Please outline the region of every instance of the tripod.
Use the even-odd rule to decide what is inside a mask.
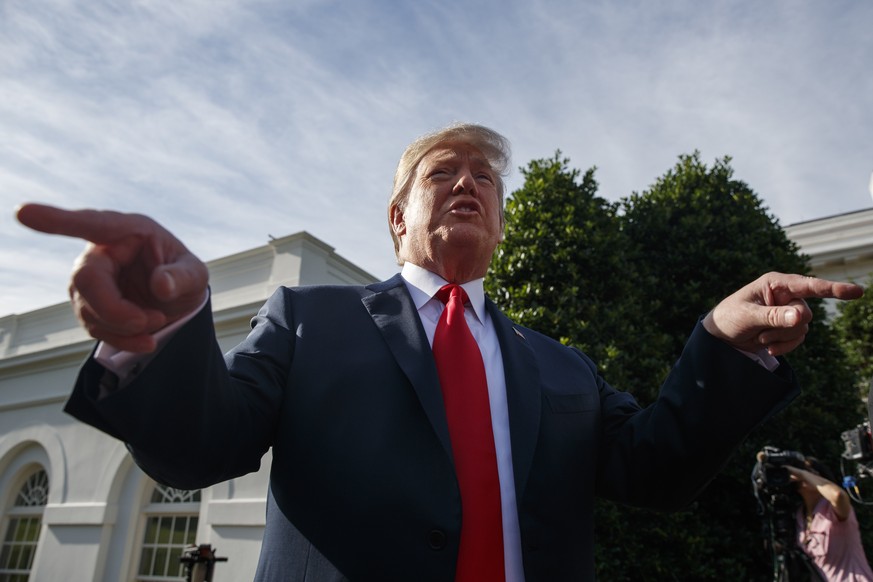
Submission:
[[[825,582],[825,579],[819,570],[814,564],[808,555],[793,542],[789,547],[777,552],[774,548],[774,559],[773,582],[797,582],[801,581],[818,582]]]
[[[825,578],[809,556],[797,543],[797,531],[793,515],[784,504],[777,504],[776,510],[768,513],[764,526],[767,533],[768,544],[773,554],[773,582],[826,582]]]

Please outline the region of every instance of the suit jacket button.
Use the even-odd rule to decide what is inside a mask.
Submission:
[[[436,529],[432,529],[428,534],[428,541],[429,547],[433,550],[442,550],[446,545],[447,540],[446,535],[442,530]]]

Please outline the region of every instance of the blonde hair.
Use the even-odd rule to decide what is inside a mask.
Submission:
[[[503,215],[503,205],[505,184],[503,178],[508,172],[510,161],[510,145],[508,140],[497,132],[481,125],[464,123],[455,123],[437,131],[423,135],[411,143],[402,154],[395,173],[392,193],[388,205],[389,230],[394,243],[395,253],[398,259],[398,264],[402,264],[399,258],[400,240],[394,230],[391,220],[392,209],[396,207],[402,211],[405,209],[417,168],[424,156],[439,145],[447,143],[463,143],[476,148],[484,156],[495,173],[501,219]]]

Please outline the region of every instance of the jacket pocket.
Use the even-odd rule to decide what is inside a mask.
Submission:
[[[551,412],[560,414],[565,413],[573,413],[589,411],[597,408],[594,395],[590,394],[548,394],[547,392],[546,396]]]

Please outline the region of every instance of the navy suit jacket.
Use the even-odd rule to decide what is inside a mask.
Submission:
[[[273,447],[266,525],[257,580],[453,580],[461,523],[461,503],[436,367],[421,322],[401,277],[388,281],[368,286],[329,286],[278,289],[252,321],[252,333],[224,357],[216,344],[209,305],[187,324],[130,384],[101,399],[97,396],[106,371],[91,358],[83,367],[66,410],[78,418],[128,443],[138,464],[159,482],[186,489],[200,488],[258,469],[261,456]],[[591,580],[594,576],[593,506],[596,495],[640,506],[673,510],[687,504],[719,470],[737,445],[752,429],[795,397],[799,390],[786,362],[774,374],[708,334],[699,323],[654,404],[642,410],[631,396],[608,385],[585,354],[513,323],[488,301],[504,360],[517,505],[526,581]]]

